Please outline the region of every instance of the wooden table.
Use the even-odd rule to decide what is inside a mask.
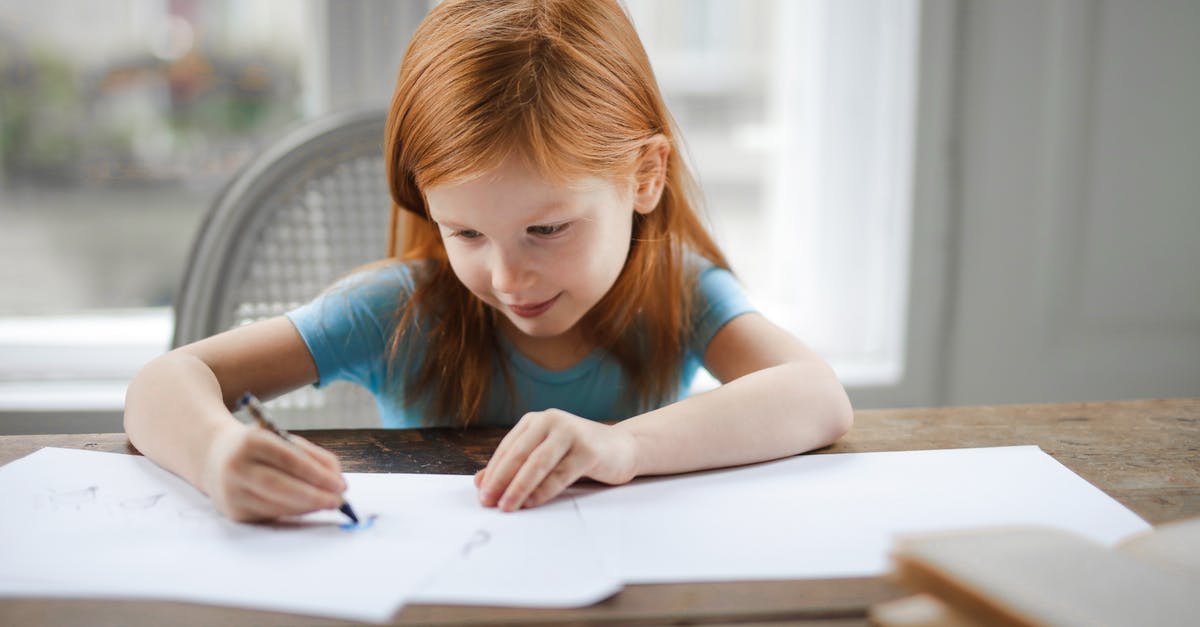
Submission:
[[[1082,403],[858,411],[853,431],[838,443],[814,454],[998,446],[1034,444],[1153,524],[1200,515],[1200,398]],[[653,585],[632,585],[608,601],[576,610],[544,610],[412,605],[397,617],[397,624],[532,623],[612,624],[715,623],[797,623],[833,626],[865,625],[869,605],[903,595],[905,591],[883,578]],[[347,472],[471,473],[482,467],[504,432],[498,429],[452,430],[371,430],[309,430],[302,435],[338,454]],[[7,625],[308,625],[340,625],[337,621],[275,613],[167,602],[21,599],[0,599],[0,624]],[[54,446],[136,454],[122,434],[74,435],[0,436],[0,463],[6,463],[46,446]]]

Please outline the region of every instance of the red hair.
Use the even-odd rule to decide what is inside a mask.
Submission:
[[[454,277],[436,224],[430,219],[422,189],[469,179],[495,168],[513,150],[519,151],[545,178],[565,182],[592,175],[627,182],[650,139],[661,134],[670,144],[663,193],[656,208],[647,214],[635,213],[630,253],[614,286],[579,322],[588,342],[611,353],[629,377],[638,407],[646,409],[669,401],[678,391],[695,280],[684,268],[685,250],[701,255],[722,268],[728,264],[695,212],[695,185],[680,155],[673,125],[632,22],[618,3],[611,0],[449,0],[436,6],[416,30],[403,59],[386,126],[385,153],[388,182],[393,201],[388,256],[427,264],[411,297],[403,304],[389,353],[394,363],[406,338],[419,332],[424,349],[420,364],[404,383],[409,405],[428,392],[432,419],[451,419],[465,426],[480,418],[496,363],[508,374],[497,343],[496,314]]]

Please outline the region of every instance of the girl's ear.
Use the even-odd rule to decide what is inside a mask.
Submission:
[[[663,134],[657,134],[649,139],[643,147],[635,171],[634,210],[642,214],[647,214],[651,212],[657,207],[664,188],[667,172],[667,166],[671,148],[670,143]]]

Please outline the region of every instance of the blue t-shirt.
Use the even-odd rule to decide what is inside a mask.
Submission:
[[[396,364],[389,379],[388,351],[399,307],[414,289],[414,266],[399,262],[353,274],[311,302],[285,314],[298,329],[315,361],[319,378],[317,388],[339,379],[365,386],[375,398],[384,427],[407,428],[438,424],[457,424],[456,420],[423,421],[427,403],[420,396],[406,407],[402,387],[420,363]],[[625,392],[630,382],[614,357],[598,349],[570,368],[554,371],[543,368],[519,352],[501,335],[501,358],[506,359],[517,396],[513,400],[498,365],[478,424],[511,426],[526,412],[555,408],[592,420],[624,419],[638,412]],[[718,330],[734,317],[753,310],[740,285],[730,273],[703,260],[697,284],[693,325],[687,336],[687,350],[680,374],[680,397],[687,391],[701,363],[707,346]],[[396,354],[407,355],[410,347],[402,346]],[[413,355],[424,355],[419,346]]]

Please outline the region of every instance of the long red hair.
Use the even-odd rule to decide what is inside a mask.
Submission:
[[[472,295],[453,275],[438,229],[429,216],[422,189],[460,181],[490,171],[514,149],[525,155],[544,177],[565,182],[591,175],[627,182],[648,140],[661,133],[671,144],[664,191],[657,207],[646,215],[635,213],[630,253],[614,286],[579,323],[589,343],[610,352],[631,379],[636,406],[646,409],[670,400],[678,391],[695,281],[684,268],[686,250],[728,269],[726,260],[696,214],[696,188],[680,153],[673,124],[634,26],[620,5],[612,0],[448,0],[436,6],[416,30],[402,61],[386,127],[385,153],[388,182],[393,201],[388,257],[425,263],[415,291],[402,306],[390,353],[394,364],[400,345],[422,345],[421,362],[405,380],[406,404],[428,395],[430,412],[425,421],[446,420],[465,426],[480,418],[497,363],[509,377],[497,340],[496,312]]]

